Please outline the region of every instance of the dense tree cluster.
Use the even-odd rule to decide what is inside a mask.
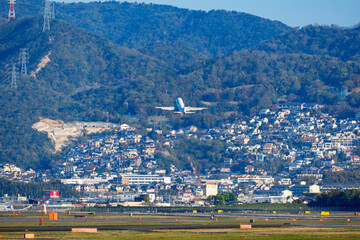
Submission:
[[[196,165],[199,172],[204,172],[205,169],[210,169],[213,167],[218,167],[223,163],[225,158],[229,157],[229,153],[226,152],[226,148],[230,145],[219,141],[200,141],[197,139],[192,138],[192,139],[183,138],[178,140],[173,148],[166,147],[159,149],[159,154],[157,154],[158,164],[161,166],[169,165],[168,163],[174,164],[176,166],[181,169],[187,169],[191,170],[191,161],[195,167]]]
[[[3,197],[5,193],[9,196],[17,196],[17,195],[30,197],[31,198],[41,198],[43,195],[43,191],[50,190],[58,190],[61,197],[69,198],[70,197],[80,197],[83,195],[79,192],[78,192],[63,184],[58,180],[52,181],[45,183],[27,183],[15,181],[11,181],[5,178],[0,178],[0,196]]]
[[[213,205],[225,205],[225,204],[233,202],[237,200],[237,198],[235,194],[233,193],[220,193],[214,196],[210,196],[207,198],[207,202]]]
[[[348,184],[359,184],[360,182],[360,171],[348,171],[334,172],[326,171],[323,178],[323,184],[345,185]]]
[[[355,189],[351,189],[349,190],[332,190],[329,192],[324,192],[316,196],[316,200],[310,203],[311,206],[334,207],[349,207],[347,208],[356,207],[360,207],[360,190]]]

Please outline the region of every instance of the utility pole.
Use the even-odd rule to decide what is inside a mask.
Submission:
[[[44,16],[43,31],[43,32],[50,31],[50,19],[52,18],[51,15],[52,15],[51,12],[51,2],[47,0],[45,0]]]
[[[9,4],[10,4],[9,8],[8,17],[8,21],[9,23],[11,18],[15,19],[15,10],[14,5],[16,2],[16,0],[9,0]]]
[[[21,48],[20,51],[21,51],[19,57],[19,62],[21,65],[20,74],[23,75],[27,75],[27,65],[29,57],[29,53],[28,55],[27,50],[29,49],[25,48]]]
[[[16,66],[16,63],[12,63],[12,64],[9,70],[9,77],[11,80],[10,90],[11,89],[17,89],[17,84],[18,70]]]

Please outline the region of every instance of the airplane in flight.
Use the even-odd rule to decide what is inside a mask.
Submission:
[[[185,106],[184,102],[183,101],[180,97],[175,100],[175,103],[173,107],[156,107],[156,108],[169,111],[174,111],[175,114],[191,114],[196,112],[194,111],[200,111],[208,108],[200,107],[195,107]]]

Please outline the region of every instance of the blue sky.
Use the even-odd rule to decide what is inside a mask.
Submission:
[[[293,27],[298,26],[302,27],[311,24],[329,25],[334,24],[341,26],[350,27],[360,23],[360,0],[138,0],[137,2],[151,3],[172,5],[177,7],[200,10],[207,10],[218,9],[233,10],[248,13],[273,20],[277,20]],[[60,2],[89,2],[93,0],[56,0]],[[129,2],[135,2],[135,0],[126,0]]]

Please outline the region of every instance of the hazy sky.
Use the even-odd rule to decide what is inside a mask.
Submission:
[[[137,2],[151,3],[172,5],[177,7],[200,10],[207,10],[218,9],[233,10],[248,13],[273,20],[278,20],[290,26],[303,26],[311,24],[329,25],[334,24],[349,27],[360,23],[360,0],[138,0]],[[61,2],[89,2],[94,0],[55,0]],[[129,2],[135,2],[134,0],[126,0]]]

